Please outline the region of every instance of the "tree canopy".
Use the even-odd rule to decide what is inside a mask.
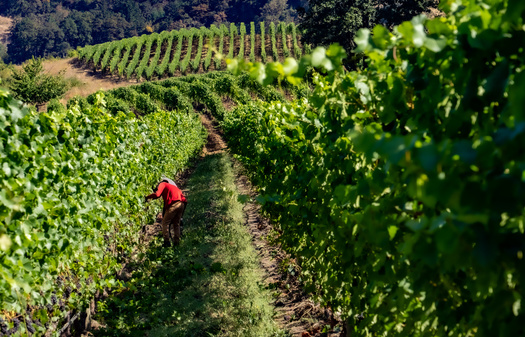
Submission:
[[[306,6],[308,0],[198,0],[184,1],[180,0],[168,1],[151,0],[147,1],[126,0],[0,0],[0,15],[15,17],[15,23],[11,33],[11,43],[8,48],[9,60],[16,63],[20,63],[32,57],[63,56],[72,48],[81,47],[148,33],[182,28],[208,26],[221,23],[240,22],[281,21],[279,20],[294,21],[298,17],[295,7]]]
[[[67,85],[64,79],[60,76],[54,76],[47,74],[43,74],[43,70],[42,59],[38,58],[32,58],[27,64],[23,66],[23,69],[13,72],[10,88],[15,95],[16,98],[26,103],[32,104],[41,105],[55,98],[62,96],[67,91]]]
[[[314,45],[327,45],[337,42],[349,51],[355,49],[354,38],[357,31],[362,28],[371,28],[377,24],[382,24],[387,27],[391,28],[396,25],[426,11],[430,8],[437,6],[437,0],[310,0],[308,10],[302,13],[301,20],[302,37],[304,42]]]

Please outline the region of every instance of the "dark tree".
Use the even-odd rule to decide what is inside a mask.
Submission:
[[[8,51],[10,58],[16,61],[19,60],[25,60],[32,57],[34,55],[40,55],[40,46],[41,42],[39,38],[39,31],[41,27],[36,16],[33,14],[15,22],[11,32],[11,42],[9,46]]]
[[[102,43],[109,41],[118,40],[131,36],[127,34],[130,25],[120,13],[106,12],[102,12],[100,16],[95,15],[93,22],[93,31],[92,35],[94,44]]]
[[[436,8],[439,3],[439,0],[380,0],[377,9],[377,15],[376,17],[377,23],[381,24],[390,29],[397,25],[401,24],[402,22],[410,20],[415,16],[427,11],[431,8]]]
[[[72,37],[66,34],[68,41],[73,47],[80,46],[82,47],[89,44],[93,42],[92,34],[92,30],[93,14],[90,12],[82,12],[75,10],[73,10],[68,17],[74,21],[77,29],[77,34]]]
[[[293,21],[293,17],[295,14],[295,10],[290,7],[287,0],[269,0],[261,9],[261,14],[259,20],[267,22],[274,22],[276,23],[281,21],[288,22]]]
[[[230,3],[230,7],[227,13],[228,17],[228,21],[233,22],[245,22],[254,21],[247,18],[253,18],[259,14],[261,8],[269,1],[253,0],[232,0]]]
[[[353,39],[356,32],[362,28],[371,28],[376,21],[376,11],[373,0],[310,0],[308,9],[302,18],[300,26],[303,31],[303,41],[314,45],[328,45],[337,42],[341,45],[348,51],[352,50],[354,47]]]
[[[303,31],[303,41],[316,45],[327,45],[338,42],[349,52],[355,47],[354,38],[357,31],[362,28],[372,28],[377,24],[382,24],[389,28],[399,24],[436,6],[439,0],[310,0],[308,9],[301,16],[300,26]]]

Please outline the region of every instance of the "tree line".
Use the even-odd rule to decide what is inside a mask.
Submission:
[[[181,1],[153,0],[147,1],[118,0],[0,0],[0,14],[16,18],[11,32],[9,48],[3,58],[15,63],[20,63],[32,57],[64,57],[70,49],[122,39],[147,33],[194,27],[208,27],[212,24],[275,22],[283,21],[299,23],[299,32],[303,37],[303,41],[314,45],[327,45],[336,41],[348,50],[352,50],[354,34],[361,28],[371,28],[377,24],[383,24],[389,28],[437,6],[438,0],[199,0]]]
[[[244,23],[267,21],[294,21],[298,18],[296,8],[308,5],[306,0],[195,0],[187,1],[177,0],[173,1],[159,0],[143,1],[123,0],[0,0],[0,15],[15,17],[15,22],[11,32],[7,58],[9,62],[20,63],[34,56],[43,57],[53,56],[58,57],[65,56],[70,49],[91,44],[97,44],[153,32],[193,27],[209,26],[215,24],[235,22]]]

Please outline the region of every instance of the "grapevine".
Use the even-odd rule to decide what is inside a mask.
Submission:
[[[516,336],[524,334],[521,295],[525,273],[523,268],[525,188],[523,177],[525,141],[523,30],[525,7],[521,1],[476,2],[475,1],[442,1],[441,7],[449,16],[430,20],[421,15],[396,27],[393,33],[381,26],[359,32],[356,37],[357,52],[364,53],[366,68],[347,72],[341,64],[347,53],[339,46],[319,47],[299,62],[288,60],[281,67],[267,66],[263,80],[280,79],[300,84],[309,66],[317,69],[312,78],[313,92],[304,99],[276,104],[249,104],[240,106],[224,116],[223,126],[231,149],[246,166],[263,193],[259,198],[265,211],[278,221],[281,244],[301,262],[302,279],[316,294],[320,301],[341,313],[344,320],[346,333],[357,336]],[[240,69],[253,73],[263,65],[239,63]]]
[[[230,59],[234,57],[235,43],[235,38],[238,34],[237,28],[235,24],[233,23],[230,24],[229,33],[230,40],[229,45],[229,50],[227,55],[227,59],[228,57]]]
[[[117,43],[110,43],[107,48],[104,52],[104,54],[100,62],[100,67],[101,71],[105,71],[109,61],[110,61],[110,59],[114,53],[115,49],[117,49]]]
[[[219,45],[218,54],[221,55],[223,54],[224,41],[225,33],[227,33],[227,27],[223,24],[221,24],[219,30],[220,30],[219,41]],[[218,69],[220,69],[222,60],[220,58],[216,58],[215,64],[215,68]]]
[[[173,76],[177,74],[179,69],[181,73],[192,72],[198,72],[202,65],[202,70],[209,70],[212,60],[216,36],[219,41],[217,53],[228,58],[248,59],[253,63],[258,57],[256,53],[256,27],[253,21],[250,25],[250,50],[248,54],[246,41],[247,29],[245,23],[240,23],[238,28],[233,22],[228,27],[223,24],[218,27],[212,24],[209,29],[204,27],[160,32],[126,39],[82,48],[79,52],[79,59],[86,63],[109,74],[117,72],[120,77],[124,76],[129,80],[133,76],[150,80],[154,77],[160,78],[166,75]],[[266,39],[270,42],[272,57],[276,62],[281,52],[287,57],[292,53],[288,48],[287,37],[290,30],[292,35],[293,53],[296,57],[302,55],[295,26],[292,22],[288,25],[282,22],[277,25],[270,23],[270,35],[266,34],[264,22],[260,22],[260,33],[261,47],[260,56],[262,60],[267,60]],[[215,62],[215,70],[221,70],[223,57],[216,57]],[[229,37],[229,43],[225,52],[224,47],[225,36]],[[204,49],[205,44],[211,47]],[[276,38],[279,31],[281,37]],[[239,42],[239,50],[235,49]]]
[[[270,32],[271,44],[273,59],[274,61],[278,61],[279,59],[278,51],[277,47],[276,34],[276,27],[274,23],[272,21],[270,24]]]
[[[245,53],[244,48],[245,50],[245,43],[246,27],[244,23],[241,23],[240,26],[239,33],[240,31],[239,38],[239,51],[238,55],[239,59],[244,59]]]
[[[265,26],[264,22],[261,22],[260,24],[260,28],[261,34],[260,32],[261,48],[261,59],[263,63],[266,62],[267,58],[266,49],[266,43],[265,30]]]
[[[106,112],[103,94],[97,93],[87,100],[71,100],[68,109],[38,113],[22,105],[5,92],[0,92],[0,110],[4,123],[9,123],[10,128],[0,130],[0,140],[6,156],[2,158],[2,192],[18,205],[2,202],[1,222],[10,225],[0,227],[2,246],[0,250],[0,301],[5,312],[19,313],[8,321],[0,314],[0,332],[5,335],[33,332],[40,334],[45,328],[38,321],[61,320],[66,310],[82,311],[98,289],[109,287],[119,287],[119,282],[113,278],[123,254],[129,254],[138,241],[139,228],[146,219],[154,216],[149,212],[136,212],[143,207],[136,195],[143,195],[160,175],[180,171],[201,148],[206,138],[199,120],[194,114],[161,111],[157,106],[155,112],[137,119],[131,114],[118,113],[112,116]],[[159,131],[164,127],[174,131],[174,141],[167,144]],[[119,245],[120,251],[106,253],[108,244],[106,236],[113,245]],[[15,174],[20,185],[7,183]],[[160,165],[154,158],[167,157]],[[32,143],[31,147],[10,145]],[[23,285],[14,290],[13,284]],[[147,150],[141,145],[148,142]],[[142,107],[139,96],[137,106]]]
[[[110,43],[108,42],[103,44],[98,45],[92,59],[94,66],[96,67],[99,65],[100,59],[104,54]]]
[[[291,55],[290,54],[287,42],[287,27],[286,23],[282,22],[279,25],[279,29],[281,33],[282,47],[284,57],[288,57]]]
[[[197,52],[193,61],[192,62],[192,67],[195,72],[199,69],[201,62],[202,52],[204,43],[204,39],[206,35],[207,31],[207,29],[203,27],[201,27],[201,28],[198,33],[197,32],[199,38],[198,43],[198,47]]]
[[[255,62],[255,38],[256,34],[255,29],[255,24],[256,23],[252,22],[250,24],[250,57],[249,55],[250,62]]]
[[[162,52],[162,46],[164,41],[167,37],[167,32],[162,32],[164,33],[159,34],[156,40],[156,47],[154,56],[151,60],[145,72],[146,72],[146,79],[149,80],[151,79],[158,65]]]
[[[140,79],[145,71],[149,63],[151,55],[151,48],[153,44],[154,40],[156,40],[158,34],[154,33],[154,34],[145,37],[145,45],[144,50],[141,61],[135,71],[135,76],[136,74],[137,79]]]
[[[185,73],[189,65],[189,64],[191,58],[193,43],[193,39],[196,33],[197,34],[198,34],[198,30],[194,28],[193,28],[188,31],[187,36],[187,45],[186,54],[182,61],[181,62],[180,67],[181,73]]]
[[[162,60],[160,64],[157,65],[155,71],[158,77],[165,75],[168,69],[170,59],[172,51],[173,46],[173,42],[175,38],[177,35],[177,31],[174,31],[168,34],[166,49]]]
[[[216,33],[217,30],[215,26],[214,26],[209,29],[207,36],[208,38],[208,45],[207,50],[206,57],[204,61],[204,70],[208,70],[211,64],[212,56],[213,56],[214,44],[214,37]]]
[[[296,26],[293,22],[289,24],[289,29],[291,30],[292,34],[292,39],[294,55],[295,58],[300,58],[302,55],[302,51],[300,47],[299,47],[297,34],[296,30]]]
[[[183,41],[185,36],[184,32],[179,32],[178,37],[177,35],[178,40],[176,50],[172,60],[169,66],[169,73],[170,75],[174,75],[179,65],[179,62],[181,54]]]
[[[118,74],[121,78],[122,77],[126,66],[126,63],[129,62],[129,57],[133,48],[136,44],[137,42],[137,38],[133,38],[128,40],[125,43],[125,50],[123,55],[117,67],[118,69]]]
[[[133,57],[129,63],[126,68],[126,76],[128,80],[130,79],[132,75],[135,70],[140,59],[142,48],[144,44],[146,36],[142,36],[139,40],[135,46]]]
[[[113,74],[117,66],[120,61],[121,53],[122,55],[122,50],[125,46],[125,41],[121,41],[115,48],[112,56],[111,59],[109,67],[109,74]]]

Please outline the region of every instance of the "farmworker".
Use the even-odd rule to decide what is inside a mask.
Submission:
[[[173,243],[175,246],[179,244],[180,240],[180,222],[186,206],[187,201],[182,192],[172,180],[163,176],[156,187],[152,188],[153,192],[145,197],[145,201],[147,202],[151,199],[157,199],[162,197],[164,201],[161,224],[164,241],[163,247],[167,247],[171,246],[169,230],[170,223],[173,225]]]

